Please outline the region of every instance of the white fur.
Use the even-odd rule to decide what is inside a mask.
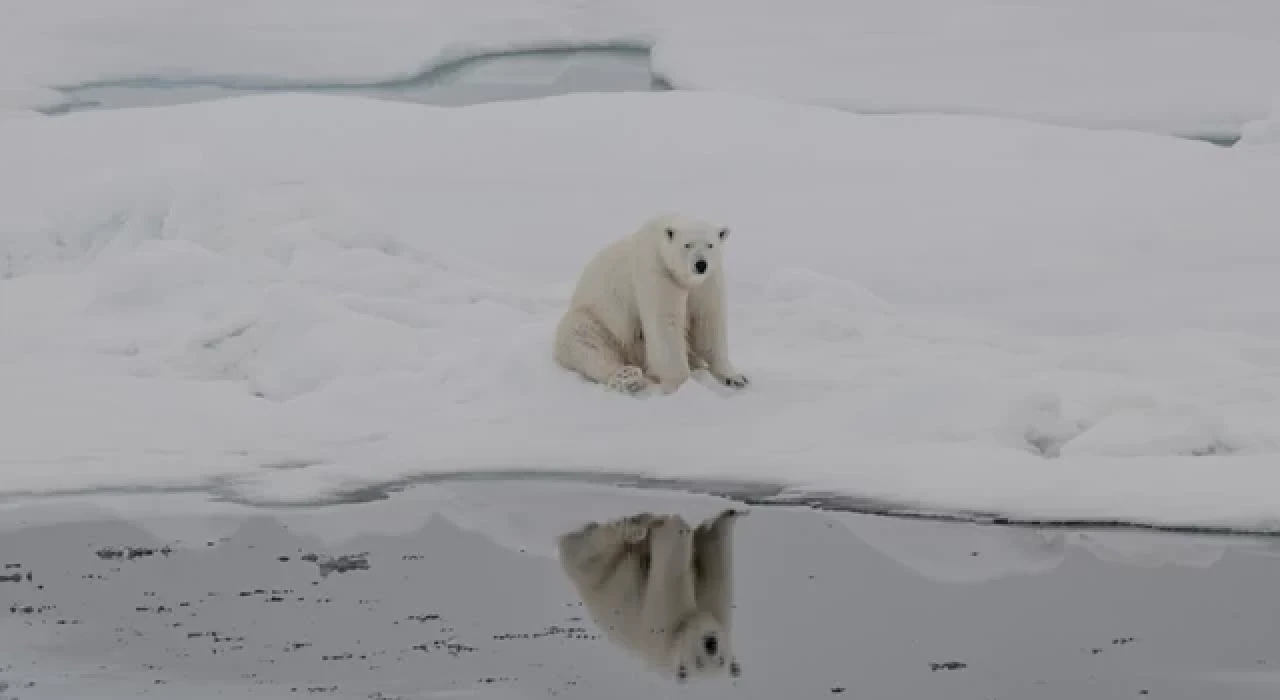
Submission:
[[[678,680],[727,672],[732,677],[740,676],[741,666],[734,655],[731,637],[732,587],[731,535],[734,521],[746,512],[728,509],[693,529],[680,515],[639,514],[602,524],[592,523],[558,538],[561,565],[578,592],[594,622],[611,642],[639,656],[654,669]],[[715,649],[707,649],[707,639],[715,639]]]
[[[609,388],[634,394],[655,383],[664,394],[674,391],[690,378],[691,371],[705,367],[719,383],[736,388],[746,387],[748,379],[733,366],[728,355],[722,251],[730,230],[684,216],[664,215],[649,220],[640,229],[601,250],[587,263],[556,331],[554,357],[559,364]],[[696,271],[699,261],[707,266],[702,274]]]

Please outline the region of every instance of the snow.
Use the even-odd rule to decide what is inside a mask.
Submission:
[[[1226,148],[1154,135],[1082,130],[981,117],[862,117],[818,107],[701,92],[580,95],[451,109],[342,97],[278,95],[6,121],[0,125],[0,277],[0,416],[5,427],[0,489],[5,494],[199,486],[252,502],[299,503],[390,480],[471,471],[602,471],[690,479],[745,479],[846,492],[934,509],[967,509],[1033,517],[1121,519],[1152,523],[1273,527],[1280,523],[1274,464],[1280,447],[1280,324],[1276,315],[1280,153],[1270,148]],[[724,222],[735,230],[727,254],[734,361],[754,379],[744,393],[693,382],[674,395],[639,400],[605,393],[556,367],[550,357],[551,332],[585,258],[658,210],[680,210]]]
[[[1272,103],[1270,112],[1267,117],[1246,124],[1242,130],[1242,134],[1236,146],[1241,147],[1248,147],[1275,144],[1280,143],[1280,97],[1276,97]]]
[[[319,87],[397,84],[474,55],[560,47],[652,47],[655,73],[676,87],[772,96],[869,112],[941,112],[1014,117],[1065,125],[1133,129],[1225,140],[1236,138],[1244,124],[1266,117],[1271,98],[1280,89],[1273,66],[1280,65],[1280,6],[1271,0],[1094,0],[1089,2],[961,0],[797,0],[783,13],[772,0],[655,0],[644,4],[613,0],[376,0],[358,4],[337,0],[220,1],[120,0],[109,5],[82,0],[0,1],[0,108],[55,109],[75,102],[75,88],[120,85],[157,89]]]
[[[694,2],[669,0],[654,49],[655,69],[677,87],[769,95],[871,112],[945,112],[1014,117],[1075,126],[1134,129],[1226,140],[1238,135],[1241,125],[1265,115],[1272,95],[1280,88],[1274,67],[1280,64],[1280,5],[1270,0],[1233,0],[1211,3],[1196,0],[865,0],[852,5],[844,0],[797,0],[783,13],[772,0],[721,0]]]

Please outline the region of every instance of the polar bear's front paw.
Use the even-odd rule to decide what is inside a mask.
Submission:
[[[634,394],[642,391],[649,386],[649,381],[640,368],[633,366],[624,366],[616,371],[607,381],[606,386],[610,390],[628,394]]]

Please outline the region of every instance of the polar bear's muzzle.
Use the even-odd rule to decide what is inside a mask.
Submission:
[[[697,258],[693,264],[693,270],[695,274],[700,275],[705,274],[708,268],[708,264],[706,260],[702,258]]]

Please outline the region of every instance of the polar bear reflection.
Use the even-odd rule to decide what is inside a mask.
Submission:
[[[603,523],[592,523],[558,538],[561,565],[581,597],[591,617],[611,642],[639,656],[652,668],[683,683],[690,675],[709,676],[725,672],[736,678],[742,673],[731,643],[731,609],[732,579],[731,538],[734,521],[747,512],[728,508],[693,529],[680,515],[638,514]]]

